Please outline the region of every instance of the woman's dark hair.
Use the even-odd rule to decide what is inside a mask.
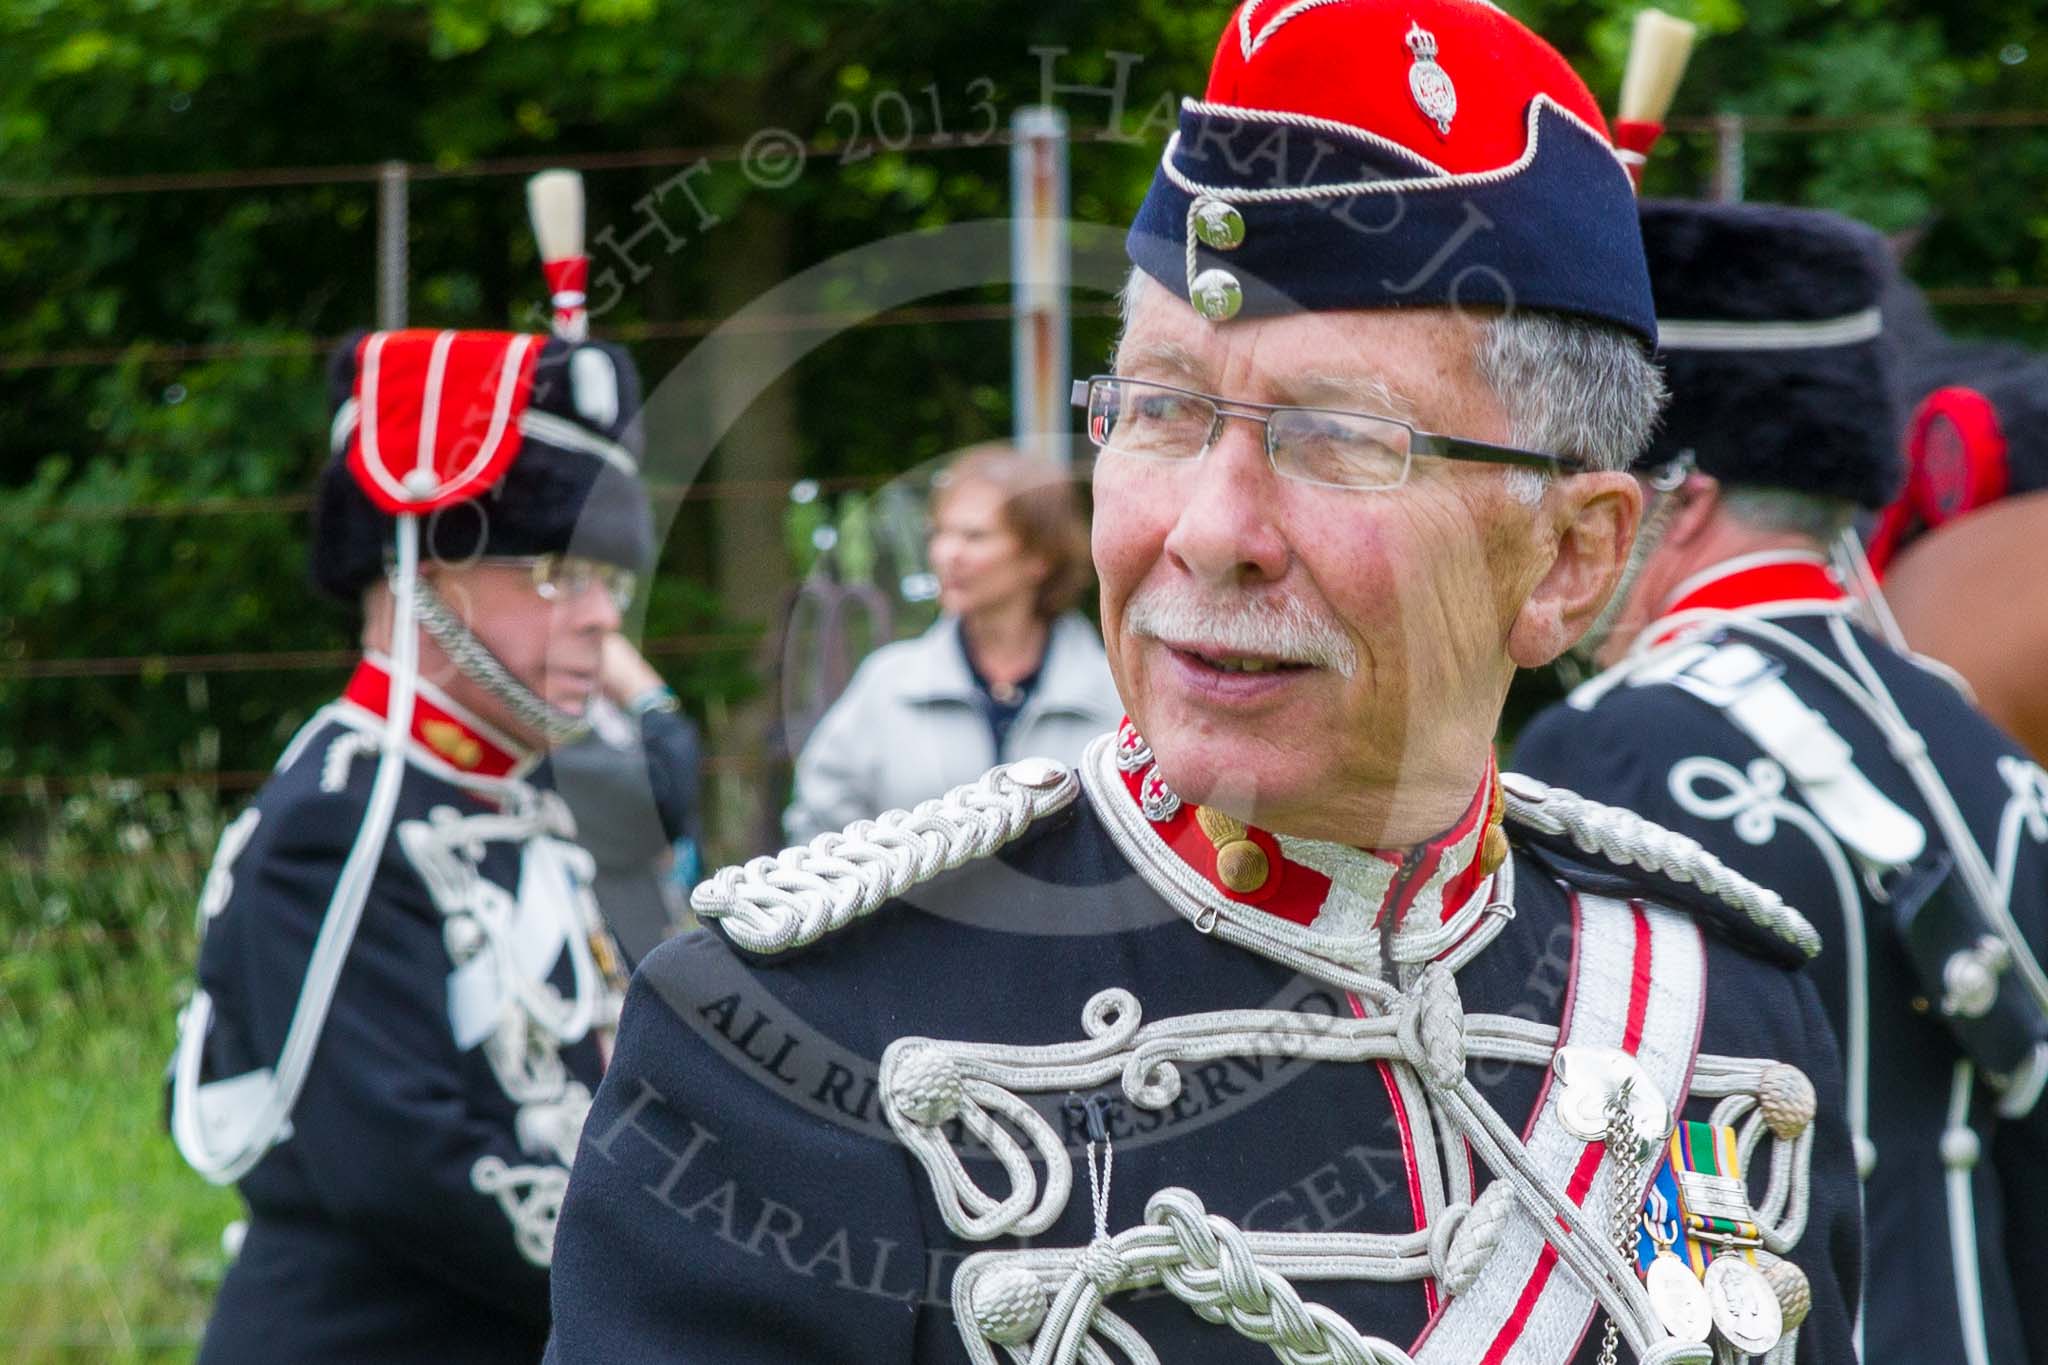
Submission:
[[[1026,553],[1043,559],[1050,568],[1035,594],[1034,609],[1039,618],[1049,621],[1073,606],[1093,580],[1088,530],[1072,471],[1051,459],[1027,455],[1001,442],[972,446],[953,459],[932,483],[931,506],[935,514],[951,492],[969,484],[987,485],[1002,492],[1002,520]]]

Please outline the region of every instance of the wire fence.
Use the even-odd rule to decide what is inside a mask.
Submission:
[[[0,662],[0,680],[147,676],[156,678],[194,674],[318,671],[351,667],[360,656],[360,650],[249,651],[199,655],[148,655],[70,658]],[[643,643],[642,652],[651,656],[673,657],[750,651],[758,646],[763,638],[759,631],[732,632],[669,636]]]
[[[753,154],[752,144],[719,144],[614,152],[482,159],[458,165],[398,161],[109,176],[62,177],[43,181],[0,180],[0,200],[36,200],[391,183],[414,184],[528,175],[551,168],[603,172],[741,163]],[[1724,114],[1670,119],[1666,129],[1673,135],[1714,137],[1739,166],[1741,142],[1749,136],[1891,131],[1914,128],[1951,132],[1993,132],[2048,128],[2048,107],[2009,110],[1863,113],[1837,116]],[[172,364],[238,359],[302,358],[326,353],[340,337],[289,336],[220,342],[138,341],[121,345],[0,353],[0,373],[59,368],[106,367],[139,361]],[[1016,315],[1006,304],[899,309],[873,319],[827,314],[758,317],[736,322],[709,316],[608,327],[607,335],[623,342],[698,338],[726,324],[760,332],[794,332],[822,328],[1006,320]],[[1013,131],[996,127],[984,135],[939,131],[890,139],[881,149],[893,155],[1008,148],[1018,141]],[[1985,285],[1928,290],[1930,301],[1948,307],[1988,307],[2048,304],[2048,287]],[[1069,142],[1102,146],[1150,146],[1111,127],[1070,130]],[[848,139],[831,134],[782,149],[805,159],[848,150]]]
[[[270,769],[226,771],[184,770],[129,774],[81,774],[0,778],[0,797],[62,797],[89,793],[136,794],[192,788],[214,790],[226,793],[243,793],[257,790],[272,774]],[[759,754],[707,754],[700,761],[702,771],[709,775],[747,777],[766,771],[770,760]],[[17,859],[11,859],[0,867],[15,865]]]
[[[778,334],[940,324],[1012,321],[1020,311],[1010,304],[959,304],[896,309],[878,314],[847,312],[760,315],[742,318],[692,317],[655,322],[623,323],[606,328],[605,337],[622,343],[697,339],[724,328],[734,334]],[[306,335],[248,341],[191,343],[142,340],[112,346],[0,353],[0,373],[75,368],[112,367],[130,363],[186,364],[216,361],[319,357],[331,352],[345,338]],[[1932,305],[1957,308],[2002,307],[2048,304],[2048,286],[1988,285],[1935,286],[1921,291]],[[1069,313],[1079,317],[1108,318],[1117,316],[1117,305],[1109,300],[1071,303]]]
[[[874,314],[849,311],[757,315],[729,318],[706,316],[606,326],[605,338],[623,343],[697,339],[723,329],[733,334],[778,334],[937,324],[1011,321],[1019,312],[1011,303],[912,306]],[[244,341],[192,343],[140,340],[113,346],[0,353],[0,372],[116,366],[131,363],[187,364],[213,361],[319,357],[343,342],[343,336],[300,335]],[[1090,317],[1116,316],[1115,303],[1098,301],[1076,305],[1069,312]]]
[[[39,181],[0,180],[0,199],[53,199],[222,190],[374,184],[395,172],[412,183],[519,176],[556,168],[593,172],[673,168],[704,162],[714,165],[736,163],[750,155],[750,144],[722,143],[629,151],[481,159],[457,165],[399,162],[186,171],[148,174],[65,177]],[[1672,134],[1715,134],[1734,124],[1745,134],[1777,135],[1875,131],[1917,127],[1951,131],[1989,131],[2048,127],[2048,109],[1863,113],[1847,115],[1778,115],[1732,114],[1674,118],[1665,125]],[[1017,139],[1010,130],[996,128],[984,135],[941,131],[890,139],[883,150],[900,153],[1009,148]],[[1070,142],[1137,145],[1117,128],[1071,129]],[[800,143],[806,157],[847,151],[847,138],[829,134]]]
[[[198,499],[160,502],[67,503],[43,508],[0,508],[0,520],[57,521],[91,521],[261,515],[293,516],[305,513],[311,506],[311,494],[284,494],[259,497]],[[648,497],[657,504],[708,502],[780,501],[790,496],[792,485],[788,480],[721,480],[685,484],[659,483],[648,486]],[[869,491],[890,481],[894,476],[838,476],[807,480],[821,493]]]
[[[42,181],[0,180],[0,200],[33,201],[350,185],[415,184],[525,176],[550,167],[604,173],[743,163],[752,153],[751,143],[723,143],[610,152],[491,158],[456,165],[396,162],[182,171],[139,175],[60,177]],[[2048,128],[2048,108],[2007,110],[1867,113],[1841,116],[1728,114],[1672,119],[1666,129],[1675,136],[1712,138],[1739,163],[1741,142],[1749,136],[1847,134],[1908,129],[1980,133]],[[342,671],[357,657],[353,650],[326,649],[0,660],[0,683],[77,679],[147,678],[236,673]],[[848,311],[777,314],[737,318],[696,316],[611,325],[605,334],[621,343],[697,339],[723,328],[768,334],[863,328],[1008,322],[1019,315],[1011,303],[962,303],[904,307],[870,315]],[[318,357],[343,338],[298,334],[219,341],[140,340],[114,345],[0,353],[0,374],[135,364],[173,365]],[[308,493],[147,503],[68,502],[46,507],[0,507],[0,524],[301,516],[311,505]],[[99,790],[112,783],[153,791],[194,783],[234,792],[253,790],[268,774],[256,771],[64,775],[0,778],[0,798]],[[662,504],[780,501],[792,487],[783,480],[724,480],[650,487],[651,498]],[[1924,291],[1930,303],[1950,308],[2003,308],[2048,305],[2048,285],[1946,285]],[[1019,139],[1012,130],[996,127],[983,134],[936,132],[892,139],[879,150],[903,155],[1009,148]],[[646,643],[647,654],[668,658],[742,654],[762,647],[760,632],[670,636]],[[1085,145],[1149,146],[1108,127],[1070,131],[1069,141]],[[831,134],[799,143],[804,161],[849,153],[847,139]],[[885,476],[814,480],[821,492],[870,491],[888,481]],[[707,771],[736,773],[759,770],[764,760],[740,754],[707,758]],[[1072,303],[1074,317],[1115,317],[1113,300]]]
[[[411,183],[522,176],[556,168],[590,172],[676,168],[703,162],[713,165],[738,163],[755,154],[751,142],[629,151],[479,159],[458,165],[396,161],[351,164],[60,178],[43,181],[0,181],[0,199],[44,199],[223,190],[374,184],[395,173]],[[879,149],[894,154],[1009,148],[1018,140],[1012,131],[998,127],[984,134],[937,131],[878,142]],[[849,152],[849,140],[833,134],[780,146],[778,150],[810,157]],[[1068,141],[1130,146],[1142,144],[1112,128],[1069,129]]]

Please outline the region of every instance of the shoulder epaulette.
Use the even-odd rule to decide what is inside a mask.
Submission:
[[[1596,858],[1613,868],[1648,874],[1678,889],[1701,893],[1718,907],[1736,912],[1750,929],[1810,960],[1821,952],[1821,938],[1808,921],[1771,890],[1741,875],[1692,839],[1620,807],[1603,804],[1521,774],[1504,772],[1500,777],[1507,800],[1505,822],[1538,844]]]
[[[912,887],[973,860],[990,855],[1019,836],[1036,821],[1071,804],[1081,788],[1074,770],[1050,759],[1033,758],[994,768],[978,780],[907,810],[896,810],[817,837],[808,843],[722,869],[694,889],[690,905],[703,918],[716,921],[734,945],[763,956],[806,946],[866,916]]]

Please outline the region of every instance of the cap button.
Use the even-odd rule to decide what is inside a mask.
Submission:
[[[1237,278],[1229,271],[1213,268],[1197,274],[1190,287],[1190,301],[1197,312],[1210,322],[1224,322],[1237,315],[1243,304],[1242,288]]]
[[[409,495],[416,499],[425,499],[433,493],[437,485],[436,477],[430,469],[416,468],[407,473],[402,480],[402,486]]]
[[[1231,204],[1217,199],[1204,197],[1196,200],[1193,208],[1196,237],[1204,244],[1215,250],[1224,251],[1232,250],[1241,245],[1245,237],[1245,223],[1239,210]]]

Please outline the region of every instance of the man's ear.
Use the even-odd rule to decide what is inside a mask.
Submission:
[[[1573,475],[1558,482],[1549,492],[1538,515],[1539,525],[1549,527],[1553,559],[1515,616],[1508,635],[1508,654],[1518,667],[1531,669],[1551,662],[1577,641],[1598,615],[1623,574],[1642,508],[1642,491],[1634,476],[1617,471]]]

